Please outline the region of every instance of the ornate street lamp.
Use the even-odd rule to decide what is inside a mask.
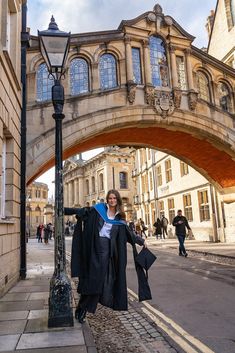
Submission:
[[[62,153],[62,121],[64,117],[63,111],[64,99],[64,90],[61,84],[61,79],[65,72],[65,65],[69,49],[70,39],[70,33],[63,32],[59,30],[53,16],[47,30],[38,32],[41,53],[47,65],[50,78],[54,80],[54,85],[52,88],[52,100],[54,108],[54,114],[52,115],[55,120],[55,240],[54,238],[55,249],[54,253],[55,259],[55,266],[54,273],[50,282],[49,308],[48,327],[52,327],[73,326],[72,295],[71,283],[66,273],[65,242],[64,231],[63,188],[63,176]]]

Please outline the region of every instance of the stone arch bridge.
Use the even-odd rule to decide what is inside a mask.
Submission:
[[[134,19],[122,21],[117,30],[72,35],[66,77],[63,83],[66,96],[64,108],[63,137],[64,159],[77,153],[102,146],[115,145],[147,146],[161,150],[180,158],[197,170],[216,186],[222,194],[234,201],[235,189],[235,106],[234,102],[235,70],[217,60],[192,45],[194,37],[187,33],[172,17],[164,15],[160,6],[156,5],[153,10],[145,13]],[[52,118],[53,108],[51,101],[38,101],[38,92],[37,71],[42,61],[36,36],[31,36],[31,45],[27,54],[28,82],[27,130],[27,179],[28,183],[54,165],[54,122]],[[88,88],[86,92],[71,95],[71,61],[76,58],[83,58],[88,66]],[[116,68],[116,85],[103,89],[101,84],[100,57],[107,52],[115,58]],[[165,56],[164,65],[159,64],[160,85],[153,85],[153,59],[151,49],[151,37],[160,38]],[[139,63],[133,62],[133,48],[138,49]],[[139,69],[141,81],[136,82],[135,75],[137,69]],[[221,85],[227,88],[226,94],[221,93]],[[162,75],[161,69],[165,70]]]

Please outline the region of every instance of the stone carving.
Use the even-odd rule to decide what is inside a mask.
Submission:
[[[155,8],[153,9],[156,14],[162,14],[163,13],[162,8],[160,5],[161,4],[157,4],[153,7]]]
[[[180,108],[182,95],[182,91],[178,88],[174,88],[173,90],[173,94],[174,104],[175,108]]]
[[[156,112],[164,118],[173,113],[174,109],[174,104],[172,92],[157,91],[156,89],[155,94],[155,104],[154,104]]]
[[[136,88],[137,84],[132,81],[128,81],[130,82],[127,82],[127,97],[130,104],[133,104],[135,100],[136,90]]]
[[[191,110],[195,110],[197,103],[198,97],[198,93],[193,90],[190,90],[188,93],[188,101],[189,109]]]
[[[168,91],[160,91],[154,88],[154,86],[148,85],[146,86],[145,87],[145,95],[146,103],[154,108],[156,112],[164,118],[173,113],[175,106],[173,93]],[[179,100],[179,93],[178,95],[178,100]],[[177,101],[178,104],[180,104],[179,101]],[[181,100],[181,95],[180,98]]]
[[[146,85],[145,88],[145,95],[146,103],[149,105],[154,105],[154,101],[155,97],[154,96],[154,90],[155,92],[154,86],[150,85]]]

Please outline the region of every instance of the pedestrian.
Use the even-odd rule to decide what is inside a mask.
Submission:
[[[44,228],[44,243],[47,244],[48,244],[49,236],[49,231],[50,231],[48,226],[47,224]]]
[[[78,290],[80,297],[78,305],[75,312],[75,316],[81,324],[85,321],[86,312],[95,313],[98,302],[115,310],[127,310],[128,305],[126,277],[127,253],[127,242],[131,243],[134,252],[136,243],[142,246],[146,247],[145,241],[131,232],[125,221],[123,219],[122,202],[121,196],[117,190],[110,190],[107,194],[106,198],[107,204],[100,203],[88,208],[64,208],[65,215],[70,215],[74,214],[78,215],[83,222],[83,231],[79,225],[80,234],[77,238],[77,250],[72,249],[73,264],[76,264],[76,271],[72,271],[73,275],[79,277]],[[139,292],[142,300],[150,299],[151,295],[146,276],[143,278],[143,268],[141,273],[137,270],[139,287]]]
[[[158,241],[158,236],[161,240],[162,238],[162,229],[161,222],[160,218],[157,218],[156,222],[152,225],[155,227],[155,232],[156,238]]]
[[[162,216],[161,221],[162,235],[164,239],[166,238],[165,235],[168,236],[168,230],[167,232],[168,223],[169,223],[167,218],[163,215]]]
[[[143,220],[140,218],[139,221],[141,229],[141,236],[142,238],[144,234],[145,238],[147,238],[147,237],[146,233],[145,233],[148,228],[146,226]]]
[[[172,223],[175,227],[176,235],[178,239],[179,243],[179,256],[182,256],[187,257],[188,255],[184,246],[184,243],[186,235],[186,228],[189,230],[191,230],[190,225],[189,227],[188,221],[186,217],[182,215],[182,211],[180,208],[177,212],[177,216],[175,217],[174,218]]]
[[[141,225],[139,221],[138,219],[135,225],[135,231],[137,235],[141,236]]]
[[[41,242],[42,244],[42,229],[43,225],[39,224],[37,228],[36,236],[38,240],[38,242]]]

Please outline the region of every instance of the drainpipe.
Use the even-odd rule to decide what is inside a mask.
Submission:
[[[214,193],[214,189],[212,185],[210,183],[210,193],[211,199],[212,215],[212,222],[213,232],[214,242],[218,242],[219,241],[218,236],[218,230],[217,226],[216,211]]]
[[[21,185],[20,199],[21,203],[20,208],[20,278],[25,280],[26,276],[26,58],[27,48],[29,45],[29,36],[27,32],[27,1],[24,1],[22,5],[22,20],[21,43],[21,73],[22,95],[22,99],[21,122],[21,176],[20,187]]]

